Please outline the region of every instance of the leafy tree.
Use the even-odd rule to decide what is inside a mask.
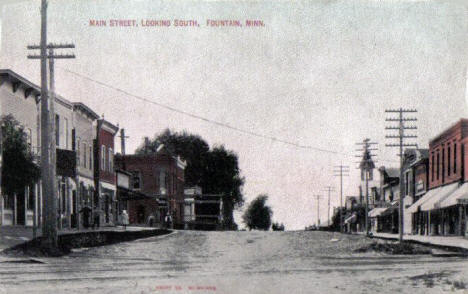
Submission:
[[[272,230],[275,231],[284,231],[285,229],[284,225],[282,222],[281,224],[276,222],[275,221],[272,225]]]
[[[1,118],[1,125],[3,138],[2,143],[3,152],[2,175],[2,188],[4,193],[8,195],[12,195],[16,193],[21,193],[25,187],[34,184],[40,177],[40,169],[34,162],[34,157],[27,143],[27,136],[24,129],[12,115],[8,115]]]
[[[265,194],[261,194],[251,202],[242,217],[244,222],[249,229],[250,230],[254,229],[267,230],[270,228],[271,224],[272,211],[270,207],[266,205],[266,201],[268,200],[268,196]]]

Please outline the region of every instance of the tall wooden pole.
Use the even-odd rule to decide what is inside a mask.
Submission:
[[[42,0],[41,5],[41,32],[40,49],[41,71],[41,165],[42,185],[43,199],[42,214],[44,219],[42,223],[42,246],[52,250],[57,248],[57,241],[56,198],[54,191],[55,182],[50,170],[52,153],[56,151],[52,147],[50,137],[51,131],[50,112],[52,111],[49,107],[49,103],[47,79],[47,0]]]

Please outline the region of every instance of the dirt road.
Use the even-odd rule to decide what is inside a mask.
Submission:
[[[45,258],[22,263],[10,262],[0,262],[0,293],[69,293],[283,293],[437,293],[453,291],[464,291],[468,269],[468,259],[454,257],[440,258],[429,256],[392,256],[374,253],[355,254],[351,251],[371,241],[362,237],[321,232],[210,232],[180,231],[169,235],[76,251],[68,256],[60,258]]]

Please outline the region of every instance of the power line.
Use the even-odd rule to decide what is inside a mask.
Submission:
[[[233,130],[238,132],[265,139],[278,142],[298,148],[318,151],[332,154],[341,155],[352,157],[355,155],[343,152],[342,152],[306,145],[299,144],[272,136],[265,135],[260,133],[247,130],[243,129],[224,123],[214,120],[195,114],[152,100],[146,98],[129,92],[125,90],[116,87],[94,79],[85,75],[76,72],[65,68],[60,68],[69,73],[80,77],[84,79],[95,83],[102,86],[144,102],[155,105],[180,114],[204,121],[211,124],[217,125],[217,126]],[[398,161],[392,160],[382,160],[389,162],[395,163]]]

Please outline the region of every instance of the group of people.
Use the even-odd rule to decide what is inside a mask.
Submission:
[[[99,227],[99,214],[96,213],[93,218],[93,221],[91,225],[90,219],[93,212],[91,208],[87,206],[85,206],[79,211],[83,216],[82,215],[83,223],[83,227],[86,229],[90,227],[95,228],[95,227]],[[119,223],[124,227],[125,231],[128,224],[129,226],[129,216],[126,210],[125,211],[124,209],[119,217]],[[172,228],[173,222],[172,215],[168,212],[165,217],[164,220],[164,227],[167,228]]]

